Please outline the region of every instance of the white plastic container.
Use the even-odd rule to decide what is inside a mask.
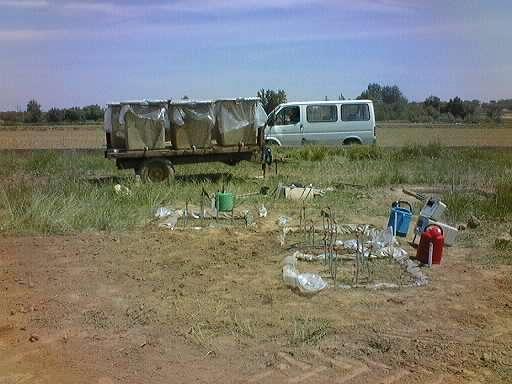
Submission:
[[[444,241],[445,245],[450,246],[454,245],[455,242],[458,234],[458,229],[447,224],[435,221],[436,220],[429,219],[429,225],[433,224],[437,225],[442,228],[443,233],[444,237]]]
[[[442,216],[447,207],[444,203],[439,200],[432,198],[430,198],[420,212],[420,216],[435,220],[439,220]]]
[[[446,246],[451,246],[455,243],[458,233],[457,229],[447,224],[440,222],[436,221],[432,219],[420,216],[417,223],[415,230],[416,236],[420,236],[422,232],[426,229],[427,226],[434,224],[442,228],[444,237],[444,242]]]

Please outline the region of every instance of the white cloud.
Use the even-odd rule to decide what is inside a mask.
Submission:
[[[453,33],[460,36],[466,31],[479,28],[471,23],[463,21],[438,23],[415,23],[407,16],[408,22],[390,23],[387,17],[378,18],[372,23],[366,23],[362,29],[360,23],[350,12],[404,12],[417,7],[404,0],[361,0],[357,2],[320,0],[249,0],[243,1],[209,0],[184,1],[180,0],[172,3],[154,2],[149,5],[141,3],[123,6],[111,1],[101,2],[97,1],[89,2],[69,1],[51,6],[66,12],[86,12],[105,13],[119,20],[114,22],[107,22],[100,18],[92,18],[89,23],[74,26],[56,27],[52,30],[39,30],[22,26],[16,28],[0,30],[0,41],[80,40],[84,39],[111,40],[123,38],[160,38],[191,39],[191,43],[197,39],[203,42],[207,40],[220,45],[252,45],[256,43],[289,42],[301,42],[327,40],[364,40],[401,37],[435,38],[444,33]],[[202,6],[228,10],[245,9],[250,3],[255,7],[289,7],[315,3],[337,7],[327,15],[324,11],[307,13],[309,17],[291,14],[285,20],[276,12],[269,12],[268,16],[263,15],[232,18],[217,18],[206,21],[193,18],[179,18],[171,23],[148,23],[146,17],[149,12],[195,9]]]
[[[160,3],[153,6],[156,8],[181,11],[200,12],[213,12],[234,11],[270,9],[291,9],[309,6],[315,6],[327,9],[337,8],[343,10],[382,13],[393,13],[414,10],[420,8],[421,6],[410,1],[402,0],[365,0],[351,1],[342,0],[338,1],[328,0],[242,0],[238,1],[226,0],[197,0],[193,1],[185,0],[180,0],[172,3]]]
[[[392,13],[408,11],[418,9],[420,5],[404,0],[360,0],[356,1],[308,0],[190,0],[163,1],[148,3],[143,2],[126,4],[122,2],[106,1],[63,1],[59,4],[59,8],[67,11],[95,13],[117,14],[146,14],[156,12],[186,12],[202,14],[209,13],[239,12],[261,10],[298,9],[310,6],[328,9],[336,8],[341,10],[380,13]],[[37,4],[38,0],[29,1]],[[10,3],[15,1],[6,0]]]
[[[346,4],[342,3],[341,5],[345,7],[348,6],[350,9],[378,13],[400,13],[412,11],[422,8],[419,4],[415,4],[413,1],[395,0],[361,0],[357,2],[350,2],[350,4]]]
[[[320,0],[245,0],[241,1],[221,0],[204,0],[188,1],[182,0],[171,3],[154,5],[158,8],[170,10],[185,11],[200,12],[246,10],[290,8],[303,6],[323,2]]]
[[[403,37],[429,38],[442,36],[448,33],[455,33],[464,34],[472,26],[463,24],[457,25],[434,26],[428,25],[406,26],[378,26],[374,28],[362,30],[356,25],[343,25],[326,21],[322,29],[310,30],[311,22],[305,26],[296,26],[293,22],[285,24],[278,20],[269,20],[264,30],[260,29],[262,22],[241,20],[227,23],[219,22],[212,22],[177,24],[153,24],[137,23],[121,24],[111,27],[107,25],[93,28],[85,28],[81,27],[44,30],[29,29],[9,30],[0,30],[0,41],[84,40],[82,39],[114,40],[125,38],[131,38],[158,39],[167,37],[181,41],[188,39],[192,45],[194,41],[209,41],[222,46],[247,46],[264,43],[323,41],[370,40]]]
[[[70,1],[63,2],[59,7],[59,9],[70,12],[79,13],[100,13],[114,15],[132,16],[152,14],[160,12],[185,12],[201,14],[206,13],[239,12],[255,10],[274,9],[282,9],[305,6],[306,5],[322,2],[322,0],[249,0],[241,1],[219,0],[200,0],[188,1],[179,0],[172,2],[162,2],[130,4],[117,3],[110,1],[94,1],[90,2]]]
[[[0,8],[3,7],[26,8],[45,8],[49,6],[49,5],[48,1],[44,0],[0,0]]]
[[[79,13],[88,12],[99,13],[116,14],[120,13],[123,9],[132,8],[141,8],[144,6],[124,6],[121,4],[117,5],[111,2],[83,2],[74,1],[63,3],[59,8],[66,11],[71,11]]]
[[[46,30],[24,29],[18,30],[0,30],[0,41],[10,42],[27,41],[35,41],[48,40],[52,39],[57,38],[62,35],[62,31],[54,30]]]

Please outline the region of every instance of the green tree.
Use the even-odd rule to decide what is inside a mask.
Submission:
[[[495,100],[491,100],[490,103],[486,104],[485,107],[485,111],[487,116],[490,120],[497,121],[497,122],[501,121],[502,113],[502,109],[499,103],[498,104]]]
[[[54,108],[50,108],[52,109],[49,109],[46,115],[47,121],[55,123],[60,122],[64,120],[64,111],[60,109]]]
[[[397,85],[392,85],[394,86],[384,86],[381,88],[382,102],[385,104],[407,104],[407,99],[406,99]]]
[[[80,108],[76,107],[72,107],[74,108],[69,108],[64,110],[64,120],[72,122],[77,122],[81,120],[82,116]]]
[[[82,108],[82,110],[83,118],[88,121],[97,121],[102,119],[104,114],[104,112],[102,108],[98,105],[89,105]]]
[[[436,96],[430,95],[429,97],[425,99],[424,104],[425,106],[434,108],[435,109],[439,111],[440,110],[441,102],[440,98]]]
[[[21,114],[20,112],[12,111],[6,111],[4,112],[0,112],[0,120],[2,120],[5,122],[15,122],[20,120],[20,116]]]
[[[268,115],[271,112],[279,105],[287,102],[287,97],[286,93],[283,89],[279,89],[276,91],[268,89],[266,90],[262,88],[262,89],[257,92],[257,96],[261,101],[264,109]]]
[[[33,99],[28,102],[27,107],[27,113],[25,117],[25,121],[31,123],[36,123],[41,121],[42,119],[42,113],[40,104],[34,99]]]
[[[464,100],[463,102],[464,116],[464,120],[467,122],[475,123],[479,121],[480,120],[481,108],[480,101],[478,100],[474,100],[470,101],[468,100]]]
[[[452,114],[455,118],[460,118],[464,119],[466,115],[466,114],[462,100],[461,100],[458,96],[454,98],[449,100],[446,104],[444,108],[444,112]]]
[[[383,102],[382,93],[382,88],[380,84],[376,83],[370,83],[365,91],[363,91],[359,97],[356,98],[366,100],[368,99],[373,101],[376,103],[381,103]]]
[[[387,85],[383,86],[377,83],[370,83],[365,91],[364,90],[357,99],[367,99],[371,100],[376,104],[406,104],[407,100],[397,85],[393,85],[391,86]]]

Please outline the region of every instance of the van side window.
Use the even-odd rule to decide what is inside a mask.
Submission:
[[[367,104],[343,104],[341,107],[342,121],[366,121],[370,120],[369,107]]]
[[[334,122],[338,120],[337,113],[337,109],[336,105],[310,105],[306,107],[307,121],[310,122]]]
[[[291,125],[296,124],[300,122],[300,110],[299,106],[289,106],[283,108],[278,112],[276,116],[274,125]]]

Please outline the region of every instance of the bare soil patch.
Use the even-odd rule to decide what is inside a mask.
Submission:
[[[447,146],[494,147],[512,147],[512,123],[508,122],[502,124],[474,125],[435,124],[431,125],[407,123],[383,122],[378,124],[377,137],[377,144],[384,146],[401,146],[415,144],[440,143]],[[96,149],[105,147],[105,138],[102,126],[92,126],[73,125],[54,127],[50,126],[26,127],[0,130],[0,149]]]
[[[262,223],[257,229],[236,228],[180,231],[148,230],[116,234],[92,233],[73,236],[38,236],[0,237],[0,305],[4,310],[0,312],[0,383],[138,383],[243,382],[266,383],[463,383],[470,382],[507,383],[512,379],[512,280],[509,266],[486,267],[477,261],[491,250],[484,248],[446,248],[445,263],[431,270],[432,282],[427,287],[377,291],[328,289],[313,297],[300,296],[283,285],[281,278],[281,259],[289,253],[278,245],[276,226]]]

